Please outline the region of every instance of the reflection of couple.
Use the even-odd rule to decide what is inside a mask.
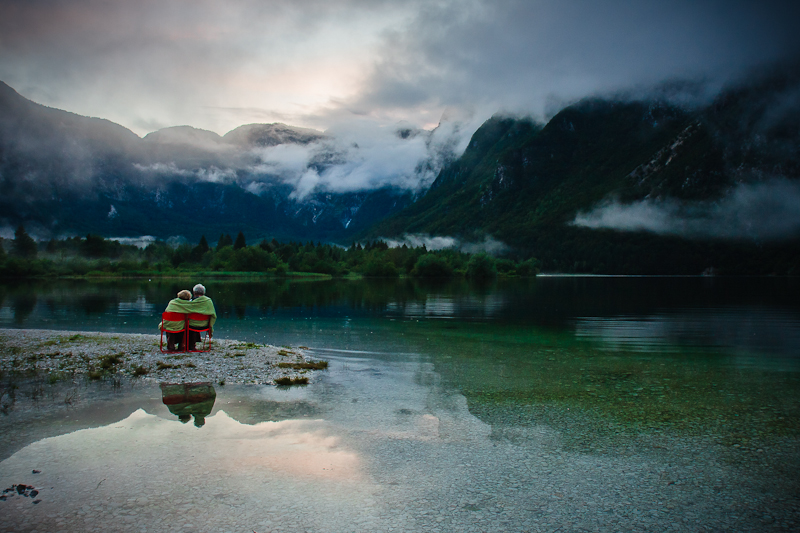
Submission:
[[[193,383],[177,384],[161,383],[162,401],[173,415],[177,416],[182,423],[186,423],[194,416],[194,425],[199,428],[205,424],[205,419],[212,411],[216,396],[215,390],[210,383]]]
[[[205,295],[205,287],[201,284],[196,284],[193,289],[193,295],[187,290],[180,291],[175,299],[171,300],[164,312],[174,312],[183,314],[196,313],[207,315],[211,318],[207,321],[189,320],[189,326],[196,329],[211,328],[208,333],[209,337],[213,337],[213,329],[216,319],[216,314],[213,301]],[[183,350],[184,333],[172,333],[167,331],[167,351]],[[183,321],[164,321],[158,327],[166,330],[178,331],[184,329]],[[200,333],[190,330],[188,337],[188,350],[194,350],[196,344],[200,339]]]

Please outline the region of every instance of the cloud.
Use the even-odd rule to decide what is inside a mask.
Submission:
[[[301,200],[311,194],[327,192],[341,193],[371,190],[387,187],[402,190],[419,191],[428,187],[435,179],[442,167],[460,153],[468,140],[469,127],[465,128],[462,122],[445,117],[433,131],[411,129],[404,125],[381,126],[370,120],[352,119],[326,131],[326,138],[309,144],[284,144],[251,150],[248,159],[258,160],[255,164],[243,168],[252,181],[245,187],[252,192],[258,193],[268,188],[270,183],[277,181],[290,185],[294,190],[291,197]]]
[[[419,247],[424,246],[429,250],[436,250],[456,248],[459,246],[459,240],[453,237],[441,236],[432,236],[421,234],[404,234],[400,239],[378,238],[392,248],[405,245],[409,247]]]
[[[428,186],[448,159],[461,153],[478,125],[497,112],[548,117],[567,103],[592,94],[658,85],[664,80],[689,78],[696,83],[670,87],[673,98],[708,98],[726,80],[752,66],[792,56],[800,47],[800,34],[795,27],[800,14],[798,2],[616,0],[559,2],[555,0],[450,0],[397,2],[388,0],[233,0],[224,3],[208,0],[109,2],[98,0],[8,0],[0,4],[0,78],[34,101],[90,116],[100,116],[134,129],[140,136],[155,128],[187,124],[222,134],[244,123],[277,121],[329,131],[336,139],[297,150],[285,147],[260,153],[242,153],[220,148],[206,162],[195,152],[141,162],[142,167],[174,164],[174,169],[141,169],[143,175],[165,174],[213,181],[246,178],[243,186],[256,193],[278,182],[291,185],[298,199],[320,191],[347,192],[386,186],[416,191]],[[401,120],[411,131],[436,129],[432,133],[402,137],[395,134]],[[94,175],[90,162],[81,160],[73,175]]]
[[[556,0],[451,0],[394,2],[386,0],[233,0],[223,3],[210,0],[107,2],[96,0],[8,0],[0,4],[0,78],[38,102],[87,115],[109,118],[142,134],[155,127],[188,124],[222,133],[242,123],[279,121],[328,129],[346,117],[363,116],[384,126],[405,119],[419,126],[434,126],[445,107],[470,107],[485,119],[500,110],[545,114],[553,102],[568,102],[590,94],[675,78],[726,78],[756,64],[778,60],[800,50],[800,34],[794,30],[800,14],[798,2],[616,0],[560,2]]]
[[[132,245],[138,248],[143,249],[152,244],[156,242],[156,237],[148,235],[136,237],[108,237],[107,240],[111,240],[116,241],[124,245]]]
[[[432,236],[424,234],[405,234],[399,238],[378,238],[392,248],[405,245],[409,247],[418,247],[425,246],[429,250],[456,249],[471,254],[483,252],[495,256],[502,255],[508,252],[510,249],[506,244],[487,235],[483,241],[474,243],[467,242],[463,242],[456,238],[448,236]]]
[[[577,213],[573,225],[597,229],[602,228],[624,231],[641,231],[692,238],[709,238],[766,241],[795,238],[800,236],[800,183],[783,179],[773,179],[762,183],[739,185],[727,195],[716,201],[698,202],[683,204],[675,200],[645,200],[630,204],[622,204],[615,200],[608,201],[585,213]]]
[[[206,168],[202,168],[188,169],[180,168],[173,162],[167,163],[156,163],[148,165],[144,165],[134,162],[133,167],[148,177],[163,176],[187,178],[198,181],[217,183],[228,183],[236,180],[237,176],[236,170],[232,168],[219,168],[213,165]]]
[[[388,34],[379,60],[355,105],[364,108],[424,108],[468,105],[544,114],[549,97],[565,102],[600,92],[614,91],[636,85],[652,85],[671,78],[727,78],[752,66],[796,54],[800,41],[794,26],[800,7],[788,2],[747,3],[714,1],[701,3],[628,0],[598,2],[590,1],[563,2],[522,0],[501,2],[461,1],[431,3],[406,25]]]
[[[482,242],[474,243],[465,243],[460,246],[461,251],[471,254],[481,253],[482,252],[495,256],[502,255],[508,252],[510,249],[506,244],[487,235]]]

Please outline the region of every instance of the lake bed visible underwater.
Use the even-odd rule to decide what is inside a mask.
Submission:
[[[0,501],[0,531],[117,530],[142,531],[640,531],[792,531],[800,526],[800,280],[780,278],[610,278],[546,277],[484,284],[394,281],[239,282],[203,280],[218,310],[217,337],[277,345],[308,346],[311,356],[331,362],[311,386],[285,389],[262,385],[213,385],[213,395],[166,394],[156,380],[89,381],[81,377],[58,380],[9,375],[2,377],[0,428],[7,437],[0,445],[0,490],[18,484],[34,486]],[[164,306],[184,284],[176,280],[89,283],[64,281],[0,286],[0,327],[154,333]]]

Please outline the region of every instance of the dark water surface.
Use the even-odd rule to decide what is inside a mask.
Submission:
[[[75,465],[89,464],[97,442],[108,442],[126,476],[105,495],[128,512],[151,513],[138,521],[157,530],[155,508],[174,530],[269,530],[281,521],[314,531],[463,530],[467,531],[640,530],[797,530],[800,518],[800,280],[781,278],[652,278],[544,277],[479,285],[464,282],[428,283],[411,280],[388,281],[240,282],[203,280],[218,310],[217,337],[277,345],[306,346],[332,364],[310,387],[286,391],[264,386],[216,387],[216,401],[203,408],[205,426],[182,425],[155,385],[134,380],[116,389],[106,384],[82,384],[84,404],[52,407],[70,385],[52,384],[50,407],[20,406],[5,416],[34,425],[24,449],[4,452],[0,473],[30,471],[31,454],[45,456],[60,476],[90,491],[105,473],[82,474],[58,459],[69,455]],[[189,282],[163,281],[51,282],[0,286],[0,328],[30,328],[154,333],[165,303]],[[202,519],[193,523],[149,496],[139,501],[123,492],[144,482],[135,475],[149,459],[149,473],[168,484],[188,472],[176,465],[176,453],[218,458],[208,475],[225,490],[204,492],[199,477],[181,490],[167,490],[188,510],[203,509]],[[82,515],[105,527],[115,508],[90,507]],[[241,511],[234,516],[214,509],[229,489]],[[309,499],[307,509],[293,507],[291,496]],[[249,470],[230,460],[230,454],[244,457]],[[269,459],[251,446],[255,441],[270,451]],[[136,434],[140,446],[115,436]],[[59,500],[66,514],[80,508]]]

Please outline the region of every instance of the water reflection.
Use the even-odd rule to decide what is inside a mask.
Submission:
[[[752,354],[756,356],[764,353],[794,357],[800,356],[800,330],[796,317],[774,309],[758,307],[735,307],[699,310],[680,310],[670,314],[665,313],[645,316],[594,317],[581,317],[576,320],[575,337],[598,341],[608,350],[629,350],[649,352],[658,351],[672,351],[688,347],[700,347],[712,349],[734,349],[738,355]]]
[[[605,278],[548,277],[528,280],[503,280],[478,286],[463,280],[435,281],[410,280],[242,281],[204,280],[218,310],[218,337],[276,344],[312,344],[332,348],[382,350],[379,344],[388,338],[372,339],[368,336],[387,318],[397,322],[390,337],[405,334],[409,327],[401,323],[426,319],[453,319],[468,322],[484,321],[500,327],[543,328],[599,343],[612,350],[661,348],[670,345],[722,347],[796,357],[800,335],[800,281],[789,278],[708,279],[692,278]],[[177,291],[191,285],[191,280],[167,280],[147,281],[121,280],[98,282],[61,280],[0,286],[0,327],[44,328],[133,332],[153,332],[160,311]]]
[[[177,416],[180,421],[185,424],[193,418],[195,427],[201,428],[205,423],[205,418],[211,414],[216,397],[215,388],[209,383],[204,382],[200,383],[183,383],[177,384],[161,383],[162,401],[173,415]]]

